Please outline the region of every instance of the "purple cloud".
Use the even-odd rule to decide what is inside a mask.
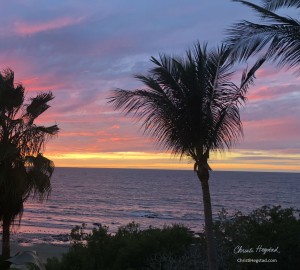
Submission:
[[[133,78],[133,74],[146,72],[151,66],[149,58],[161,53],[181,55],[198,40],[207,41],[213,46],[224,39],[225,28],[237,20],[251,18],[252,12],[243,6],[231,1],[214,1],[206,0],[142,1],[138,0],[126,1],[119,0],[105,1],[37,1],[31,0],[21,1],[13,0],[2,2],[0,21],[1,25],[0,34],[0,69],[8,67],[14,69],[16,80],[24,83],[27,90],[34,94],[38,91],[52,90],[55,96],[50,111],[40,120],[49,123],[56,121],[61,127],[61,135],[48,146],[51,151],[105,151],[151,151],[158,149],[149,138],[143,136],[138,124],[134,124],[132,120],[114,111],[106,102],[111,90],[117,88],[132,89],[143,86]],[[239,145],[239,149],[271,149],[281,151],[289,151],[294,148],[298,154],[300,148],[297,137],[300,132],[300,122],[296,115],[300,115],[299,100],[298,79],[290,73],[284,72],[279,73],[267,64],[257,75],[257,86],[249,90],[249,99],[242,113],[245,129],[245,138]],[[114,125],[120,128],[111,129]]]

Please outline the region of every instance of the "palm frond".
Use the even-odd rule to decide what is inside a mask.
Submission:
[[[231,81],[234,73],[230,49],[224,45],[216,49],[208,50],[206,43],[202,46],[197,42],[192,50],[188,50],[184,58],[162,55],[157,59],[152,57],[151,60],[155,66],[149,71],[148,75],[136,75],[135,77],[146,85],[146,89],[128,90],[118,89],[113,91],[111,96],[108,100],[116,110],[122,110],[125,115],[130,115],[140,123],[145,134],[155,139],[159,146],[166,150],[170,151],[175,155],[189,155],[196,161],[202,156],[208,156],[209,151],[222,151],[232,146],[242,134],[242,127],[239,115],[239,104],[245,99],[244,95],[253,81],[255,72],[262,65],[263,59],[243,75],[241,86],[238,86]]]
[[[24,98],[24,91],[25,91],[24,87],[20,84],[19,84],[15,86],[14,81],[14,73],[11,69],[7,69],[0,73],[0,108],[3,110],[1,111],[6,110],[6,112],[11,112],[12,115],[14,112],[14,110],[18,110],[19,107],[23,104]]]
[[[277,14],[267,9],[247,1],[239,0],[233,0],[233,2],[238,2],[249,7],[255,11],[258,16],[268,22],[286,25],[296,26],[300,26],[299,25],[298,21],[288,17],[284,17]]]
[[[0,163],[6,160],[10,160],[14,158],[18,155],[19,151],[19,150],[16,146],[16,145],[9,143],[11,144],[5,144],[0,142]]]
[[[292,68],[300,64],[300,55],[299,51],[300,45],[300,23],[298,20],[287,17],[279,16],[271,11],[283,6],[295,6],[297,2],[289,1],[264,1],[265,6],[261,7],[249,2],[240,0],[234,1],[241,3],[253,9],[263,20],[263,24],[259,24],[247,21],[242,21],[235,24],[227,31],[229,36],[226,41],[232,52],[233,59],[246,60],[252,55],[264,52],[263,58],[274,62],[280,66],[278,67],[284,67]]]
[[[14,72],[10,69],[8,68],[2,71],[1,76],[0,76],[2,84],[4,81],[5,83],[8,87],[13,88],[14,86]]]
[[[283,29],[277,26],[261,25],[257,24],[247,21],[241,21],[241,22],[234,24],[231,29],[228,30],[228,36],[229,36],[226,40],[226,42],[231,49],[233,59],[238,60],[246,60],[252,55],[254,55],[262,51],[277,35],[281,33],[282,30]]]
[[[50,179],[52,175],[54,167],[53,162],[47,159],[40,154],[43,149],[46,141],[58,133],[59,129],[57,125],[47,126],[38,126],[33,123],[36,118],[49,108],[48,102],[54,98],[51,92],[38,94],[35,98],[31,98],[29,104],[24,104],[25,88],[20,84],[14,85],[14,74],[12,70],[8,69],[0,73],[0,175],[0,222],[4,219],[11,221],[11,225],[18,218],[20,223],[23,211],[24,203],[30,195],[36,196],[40,199],[44,199],[49,193],[51,189]]]
[[[266,59],[266,57],[260,57],[262,58],[258,59],[248,72],[246,68],[246,70],[244,70],[243,75],[241,81],[240,89],[244,95],[245,95],[249,87],[249,86],[253,84],[255,78],[255,74],[258,69],[265,63]]]
[[[300,0],[262,0],[263,6],[264,8],[269,10],[274,11],[280,8],[289,7],[287,8],[291,7],[300,8]]]
[[[48,93],[41,93],[36,96],[37,97],[31,98],[31,103],[26,106],[26,115],[29,119],[29,124],[33,123],[34,120],[49,108],[50,108],[50,104],[46,104],[54,98],[54,97],[52,93],[50,92],[46,92]]]
[[[39,153],[36,157],[32,156],[26,156],[25,161],[30,189],[29,187],[30,192],[29,195],[36,197],[40,200],[42,200],[50,194],[51,190],[51,185],[50,180],[54,170],[54,163]]]

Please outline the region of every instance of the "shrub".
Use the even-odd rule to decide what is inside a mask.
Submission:
[[[205,234],[201,233],[196,236],[186,227],[179,225],[167,226],[161,229],[150,227],[145,230],[141,230],[138,224],[133,222],[124,227],[120,227],[115,235],[108,233],[108,226],[99,226],[90,233],[86,233],[85,225],[75,227],[71,233],[71,247],[68,253],[63,255],[61,262],[55,258],[47,259],[46,270],[149,270],[202,270],[207,269],[206,247]],[[219,217],[214,223],[214,227],[218,252],[219,270],[289,270],[300,269],[300,220],[299,211],[292,208],[283,209],[279,206],[264,206],[246,215],[236,212],[230,216],[224,209],[220,212]],[[257,259],[276,259],[277,263],[238,263],[237,258],[244,259],[248,258]],[[259,248],[277,248],[280,253],[274,252],[264,254],[255,250]],[[245,254],[241,253],[235,254],[235,250],[237,246],[247,249],[253,248],[254,252]]]
[[[281,206],[264,206],[253,211],[246,216],[239,211],[230,216],[224,209],[220,212],[218,220],[214,222],[215,229],[219,252],[222,264],[222,269],[241,269],[246,270],[250,269],[273,270],[280,269],[289,270],[300,269],[300,226],[299,211],[292,208],[282,209]],[[252,259],[276,259],[277,263],[237,263],[238,258],[243,259],[249,258]],[[266,252],[264,255],[262,248],[273,248],[275,251],[278,246],[278,252]],[[244,250],[250,250],[252,247],[253,253],[246,253],[238,252],[240,246]]]
[[[86,233],[85,225],[74,228],[71,233],[71,238],[72,246],[67,254],[64,254],[60,262],[56,258],[48,259],[46,266],[47,270],[78,270],[98,270],[107,269],[118,270],[125,269],[129,270],[137,269],[141,269],[146,266],[148,259],[156,254],[173,254],[179,256],[184,253],[185,249],[193,243],[193,235],[190,230],[180,225],[167,226],[161,229],[151,227],[142,231],[137,223],[131,223],[126,226],[120,227],[115,235],[108,233],[108,227],[101,225],[93,229],[92,233]]]

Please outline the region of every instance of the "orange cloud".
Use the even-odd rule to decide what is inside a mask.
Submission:
[[[84,167],[107,168],[125,168],[172,169],[193,170],[193,163],[190,159],[186,158],[181,159],[173,157],[170,153],[138,152],[104,152],[100,153],[90,152],[72,153],[48,152],[46,156],[55,162],[55,165],[59,167]],[[268,151],[254,152],[237,151],[222,157],[214,155],[211,160],[210,163],[213,170],[227,170],[250,171],[291,171],[298,172],[300,171],[300,167],[297,162],[300,158],[300,154],[292,155],[288,154],[284,155],[280,154],[276,155]],[[289,161],[293,159],[297,160],[294,164]],[[274,160],[275,156],[279,160]]]
[[[228,164],[224,163],[220,163],[215,166],[217,170],[222,170],[222,171],[226,170],[231,171],[270,171],[277,172],[275,171],[281,172],[279,171],[295,172],[299,172],[300,167],[296,165],[292,165],[280,164],[281,165],[275,164],[275,165],[264,163],[260,164],[252,163],[239,163],[241,164],[234,163]]]
[[[21,82],[24,87],[25,85],[26,91],[30,92],[33,91],[54,91],[61,88],[63,85],[64,87],[64,83],[52,83],[51,79],[45,76],[42,78],[43,77],[38,77],[24,78]]]
[[[98,139],[97,142],[119,142],[128,141],[132,141],[135,139],[133,138],[116,137],[112,137],[110,138],[102,139]]]
[[[90,137],[98,135],[94,132],[60,132],[59,135],[61,137],[77,137],[75,136],[84,137],[82,136],[86,137]]]

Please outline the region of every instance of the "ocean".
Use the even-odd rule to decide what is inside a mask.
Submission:
[[[202,230],[204,221],[201,186],[196,174],[192,171],[158,170],[121,169],[60,168],[56,168],[52,180],[52,191],[47,201],[42,203],[31,201],[26,202],[21,226],[14,229],[16,233],[12,238],[20,243],[41,243],[45,242],[64,243],[67,239],[67,235],[74,226],[86,223],[89,229],[99,224],[108,225],[111,232],[115,232],[119,226],[125,225],[132,221],[139,223],[143,229],[151,225],[159,227],[176,223],[187,225],[193,231],[198,232]],[[214,218],[223,207],[229,212],[237,210],[247,213],[264,205],[280,205],[284,207],[300,208],[300,174],[294,173],[248,172],[228,172],[212,171],[210,181],[210,187]]]

